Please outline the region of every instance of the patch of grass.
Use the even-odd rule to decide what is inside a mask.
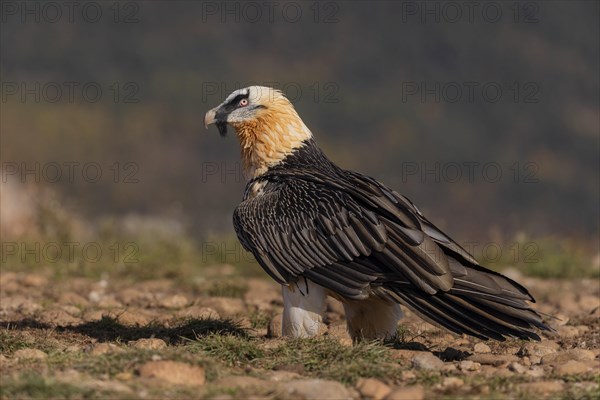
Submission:
[[[300,339],[287,341],[270,352],[266,361],[266,368],[271,369],[285,365],[302,365],[307,374],[316,377],[336,380],[346,384],[354,384],[358,378],[365,377],[392,378],[400,374],[400,368],[391,361],[388,349],[381,342],[362,342],[352,346],[346,346],[333,339],[325,338],[317,338],[315,339]]]
[[[200,351],[210,356],[215,357],[229,366],[240,366],[253,365],[258,363],[265,357],[266,353],[260,348],[258,340],[240,336],[217,334],[211,334],[204,336],[199,336],[194,344],[192,344],[192,348]]]
[[[15,351],[24,348],[30,347],[34,342],[30,339],[23,338],[21,332],[11,332],[3,329],[0,333],[0,353],[5,354],[11,354]]]

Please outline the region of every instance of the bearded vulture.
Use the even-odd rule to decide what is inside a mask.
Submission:
[[[204,119],[205,128],[214,123],[222,136],[226,136],[228,125],[234,128],[241,145],[241,156],[244,173],[248,179],[242,203],[234,210],[233,223],[239,240],[268,274],[282,286],[284,303],[283,335],[295,337],[317,336],[329,295],[339,300],[344,304],[348,330],[354,340],[392,338],[402,315],[400,305],[406,306],[425,320],[455,333],[502,341],[507,337],[539,340],[536,329],[551,330],[527,302],[536,302],[526,288],[507,277],[483,267],[463,248],[429,221],[409,199],[370,177],[338,167],[326,157],[289,100],[278,90],[260,86],[252,86],[232,92],[223,103],[207,112]]]

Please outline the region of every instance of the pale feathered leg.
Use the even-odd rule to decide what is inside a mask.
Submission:
[[[283,326],[283,335],[298,338],[312,337],[318,335],[324,327],[322,320],[326,307],[326,294],[324,288],[308,280],[300,280],[297,285],[293,284],[282,287],[284,306],[282,328]]]
[[[372,297],[368,299],[360,301],[347,301],[343,303],[346,315],[348,332],[354,341],[364,339],[368,340],[392,338],[396,334],[398,322],[402,317],[403,313],[399,305],[376,297]]]

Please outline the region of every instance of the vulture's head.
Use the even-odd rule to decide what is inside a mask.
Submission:
[[[244,170],[249,179],[264,173],[270,167],[280,162],[297,148],[303,146],[313,135],[303,122],[290,102],[281,91],[272,88],[261,86],[251,86],[232,92],[223,103],[205,113],[204,122],[206,128],[211,124],[215,124],[223,137],[227,134],[228,125],[233,127],[240,141]]]

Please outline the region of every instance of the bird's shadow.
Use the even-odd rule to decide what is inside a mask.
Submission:
[[[86,322],[75,325],[55,326],[30,318],[12,321],[0,321],[0,325],[11,330],[37,329],[44,330],[53,330],[57,332],[76,333],[95,339],[99,342],[108,342],[119,341],[124,342],[133,341],[144,338],[159,338],[170,344],[178,344],[212,334],[227,334],[245,337],[250,337],[249,329],[240,327],[239,323],[228,319],[215,319],[211,318],[201,319],[188,319],[174,326],[167,326],[163,324],[152,322],[146,325],[123,325],[115,318],[108,316],[103,316],[100,320]]]

